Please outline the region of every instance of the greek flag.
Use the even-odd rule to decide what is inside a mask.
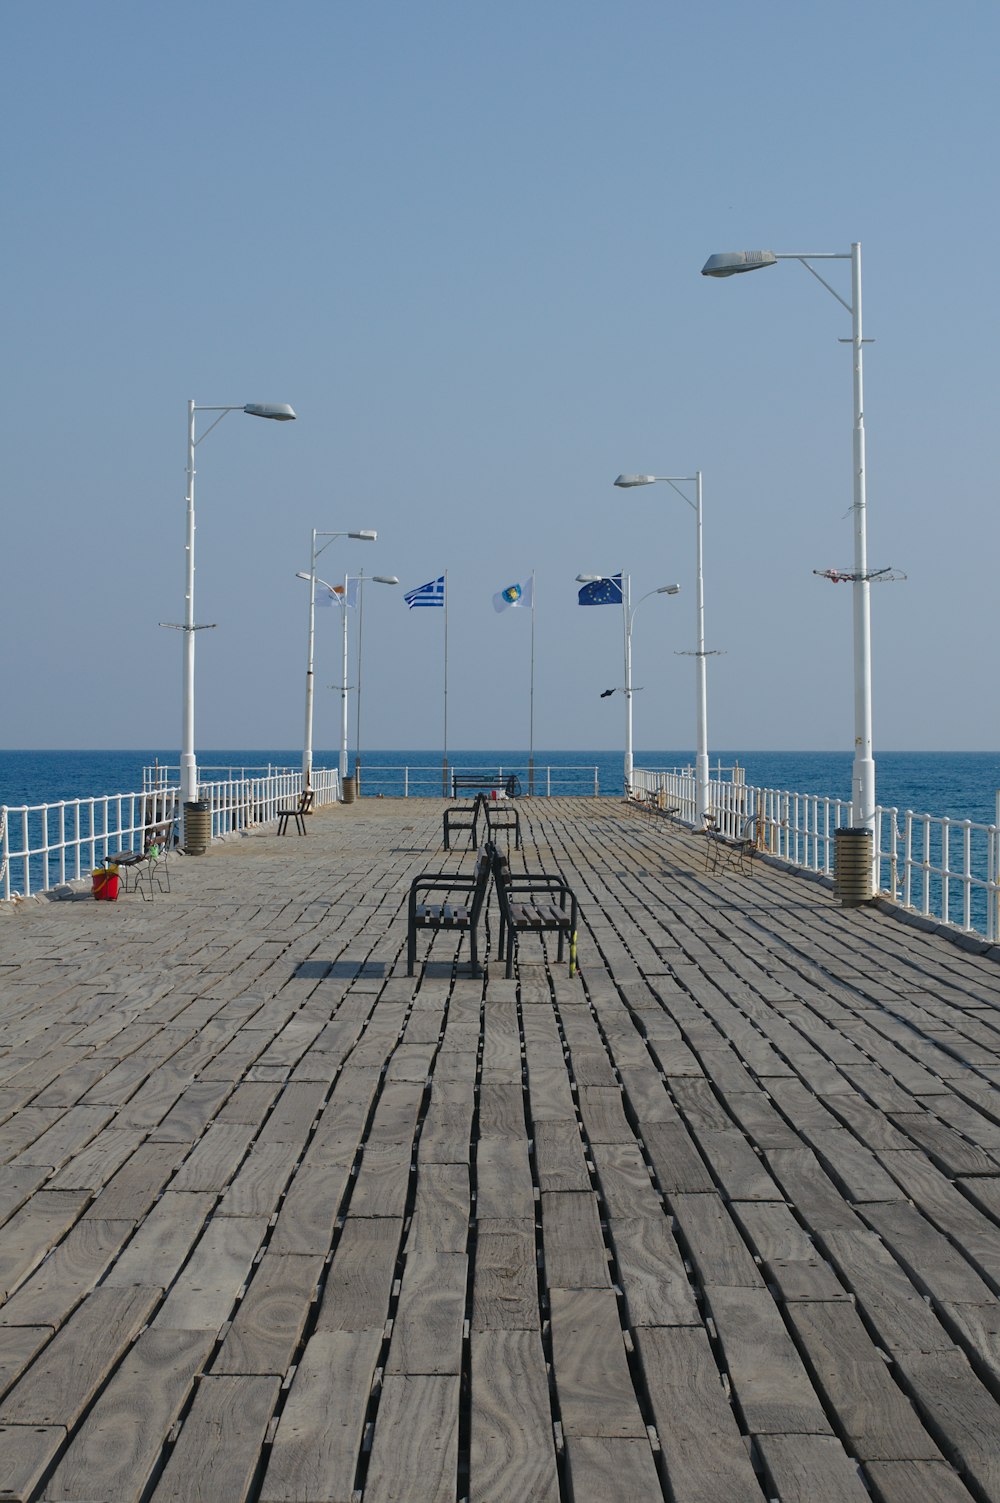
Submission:
[[[404,599],[409,609],[420,607],[443,607],[445,603],[445,577],[443,575],[405,594]]]

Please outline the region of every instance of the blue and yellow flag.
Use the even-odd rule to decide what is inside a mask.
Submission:
[[[578,603],[582,606],[587,606],[623,603],[622,574],[620,573],[614,576],[602,578],[588,583],[581,588],[578,595]]]

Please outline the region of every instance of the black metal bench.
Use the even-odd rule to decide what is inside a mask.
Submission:
[[[475,791],[488,793],[504,787],[504,780],[500,772],[468,772],[464,773],[453,771],[451,777],[452,797],[458,797],[465,791]]]
[[[489,846],[500,912],[498,954],[505,962],[505,975],[512,978],[515,945],[521,933],[555,932],[558,936],[557,961],[563,961],[565,942],[569,940],[569,974],[575,974],[578,919],[578,904],[572,889],[559,875],[542,872],[513,873],[505,857],[501,856],[494,846]]]
[[[706,848],[706,870],[713,872],[734,869],[745,875],[753,875],[753,858],[757,849],[758,820],[756,815],[746,816],[739,821],[735,834],[722,830],[716,816],[706,815],[705,820]]]
[[[506,799],[502,800],[483,797],[482,806],[485,815],[487,839],[491,841],[495,833],[501,831],[505,832],[514,831],[515,849],[519,849],[521,844],[520,817],[516,808],[511,807]]]
[[[486,801],[480,792],[471,804],[463,802],[445,809],[443,815],[443,845],[446,850],[451,850],[451,833],[458,831],[469,831],[471,836],[470,843],[472,847],[478,847],[478,824],[481,806]]]
[[[145,828],[142,851],[120,851],[109,858],[109,862],[121,869],[124,891],[138,892],[146,900],[146,892],[143,887],[144,882],[148,887],[150,900],[154,893],[154,880],[161,891],[170,892],[168,861],[169,853],[174,843],[174,820],[169,820]]]
[[[451,930],[469,933],[470,964],[474,973],[479,970],[478,957],[477,931],[492,877],[492,864],[485,847],[479,854],[474,871],[470,874],[452,873],[423,873],[411,882],[408,904],[407,946],[407,974],[412,976],[415,968],[417,932]],[[440,900],[426,901],[431,894],[440,895]]]

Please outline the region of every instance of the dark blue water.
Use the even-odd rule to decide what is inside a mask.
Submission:
[[[883,752],[876,757],[877,797],[879,805],[990,824],[995,820],[997,791],[1000,786],[1000,753],[936,752]],[[176,768],[177,751],[0,751],[0,805],[15,806],[130,792],[142,788],[142,768],[157,762]],[[845,752],[720,752],[712,752],[712,769],[738,764],[745,769],[747,782],[757,786],[850,799],[851,756]],[[593,793],[596,767],[599,792],[610,796],[622,792],[622,752],[616,751],[535,751],[536,792],[544,793],[550,768],[553,793]],[[409,768],[410,794],[440,793],[441,752],[375,750],[363,752],[362,794],[398,796],[403,792],[403,767]],[[231,769],[301,766],[301,750],[245,750],[199,751],[199,763],[207,779],[210,767]],[[456,752],[449,753],[449,766],[514,771],[527,789],[527,751]],[[693,750],[644,753],[636,758],[636,767],[667,768],[693,763]],[[316,751],[315,766],[337,767],[337,752]]]

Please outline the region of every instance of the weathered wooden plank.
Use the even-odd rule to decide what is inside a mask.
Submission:
[[[589,1172],[577,1121],[575,1117],[561,1121],[555,1120],[537,1122],[534,1127],[534,1148],[537,1176],[541,1191],[569,1191],[588,1192],[592,1188]]]
[[[247,1293],[241,1301],[212,1366],[213,1374],[286,1374],[310,1313],[323,1260],[317,1256],[275,1254],[267,1252],[255,1269]]]
[[[530,1221],[480,1222],[478,1226],[474,1266],[472,1315],[471,1326],[473,1330],[537,1330],[540,1324],[536,1267],[537,1263],[534,1227]]]
[[[157,1329],[219,1331],[231,1314],[238,1295],[249,1276],[253,1262],[266,1230],[266,1221],[259,1218],[219,1218],[211,1221],[170,1291],[154,1322]]]
[[[318,1332],[338,1330],[357,1332],[384,1328],[400,1251],[403,1222],[401,1218],[360,1219],[350,1214],[345,1221],[323,1290],[316,1328]]]
[[[375,1369],[382,1344],[382,1328],[372,1331],[327,1331],[314,1333],[296,1370],[278,1426],[260,1496],[260,1503],[351,1503]]]
[[[98,1389],[102,1386],[147,1319],[160,1294],[160,1290],[141,1286],[114,1289],[103,1288],[93,1291],[2,1401],[0,1408],[0,1424],[73,1426]]]
[[[568,1439],[566,1448],[569,1472],[572,1482],[574,1503],[659,1503],[663,1496],[648,1439],[633,1439],[574,1435]]]
[[[459,1376],[389,1375],[383,1382],[365,1488],[365,1503],[454,1503],[457,1467],[460,1381]]]
[[[838,1427],[852,1454],[865,1462],[873,1460],[940,1460],[940,1453],[906,1396],[894,1380],[851,1303],[845,1302],[799,1302],[789,1307],[787,1313],[796,1342],[828,1406],[838,1415]]]
[[[847,1455],[835,1436],[797,1435],[766,1435],[758,1439],[758,1446],[776,1496],[786,1503],[870,1503],[870,1495],[859,1474],[857,1466]]]
[[[644,1329],[637,1331],[637,1346],[673,1496],[678,1503],[759,1503],[760,1492],[750,1458],[722,1383],[705,1330],[698,1329],[684,1327]]]
[[[489,1330],[474,1330],[471,1342],[471,1410],[469,1503],[558,1503],[559,1489],[545,1359],[538,1330]]]
[[[465,1253],[414,1251],[407,1254],[385,1372],[392,1374],[458,1374],[461,1369],[461,1355],[468,1270],[468,1259]]]
[[[830,1434],[830,1425],[770,1294],[762,1288],[712,1286],[707,1292],[711,1313],[721,1341],[735,1396],[750,1431],[754,1434]]]
[[[419,1170],[413,1216],[407,1240],[407,1251],[465,1252],[468,1239],[471,1199],[469,1168],[463,1164],[422,1164]]]
[[[596,1196],[592,1193],[561,1192],[557,1193],[546,1192],[541,1195],[545,1280],[550,1289],[606,1288],[610,1283],[606,1244],[603,1238]]]
[[[612,1229],[618,1281],[623,1291],[631,1327],[689,1325],[700,1324],[701,1318],[680,1252],[666,1217],[661,1214],[658,1219],[644,1216],[629,1219],[623,1215],[614,1219]]]
[[[107,1503],[138,1503],[174,1424],[211,1352],[213,1339],[210,1333],[148,1330],[141,1335],[90,1412],[45,1489],[48,1499],[76,1503],[98,1498]]]
[[[646,1431],[628,1367],[615,1296],[610,1289],[556,1289],[550,1291],[554,1375],[564,1435],[646,1438]]]
[[[0,1229],[0,1296],[5,1298],[42,1260],[73,1224],[86,1206],[89,1197],[85,1191],[41,1191],[35,1193]]]
[[[224,1498],[239,1503],[249,1498],[261,1448],[281,1387],[276,1377],[208,1376],[199,1383],[191,1413],[187,1416],[176,1445],[156,1489],[156,1497],[164,1503],[203,1503]]]

